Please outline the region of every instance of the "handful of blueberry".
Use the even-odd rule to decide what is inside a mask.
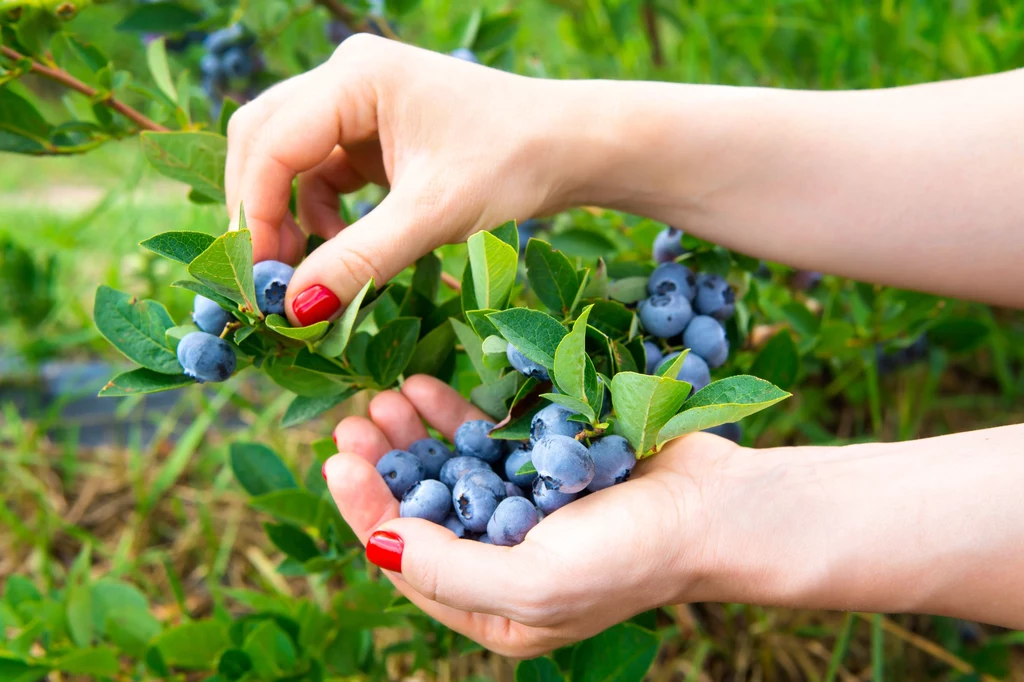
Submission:
[[[529,441],[498,440],[488,435],[496,424],[478,419],[462,423],[454,437],[454,451],[436,439],[423,439],[412,444],[407,451],[393,450],[380,459],[376,468],[400,503],[400,516],[426,519],[451,529],[458,537],[509,547],[523,542],[527,533],[547,515],[580,497],[628,480],[636,463],[636,454],[626,439],[616,435],[589,438],[584,424],[570,420],[574,412],[552,403],[533,416]]]

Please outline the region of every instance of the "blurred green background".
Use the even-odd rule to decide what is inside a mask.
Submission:
[[[75,559],[87,548],[92,574],[135,584],[160,622],[171,623],[228,609],[216,585],[270,598],[307,598],[324,604],[335,582],[285,576],[275,569],[281,554],[263,535],[260,515],[250,510],[227,471],[228,442],[240,439],[268,443],[298,472],[319,466],[309,444],[328,434],[334,421],[365,406],[365,395],[303,427],[283,432],[276,424],[286,405],[264,381],[231,382],[217,389],[188,388],[186,400],[154,403],[134,399],[100,404],[85,396],[107,377],[90,363],[121,364],[90,323],[93,292],[100,283],[163,301],[177,320],[187,316],[191,295],[168,286],[185,272],[138,249],[139,240],[175,228],[218,233],[227,225],[224,207],[189,203],[188,190],[154,173],[131,136],[83,156],[44,158],[0,154],[0,484],[0,581],[19,574],[58,592],[75,576]],[[489,65],[533,76],[656,80],[815,89],[886,87],[990,73],[1024,66],[1024,4],[991,0],[771,1],[526,0],[522,2],[423,1],[386,3],[382,11],[402,39],[441,52],[468,45]],[[753,338],[738,362],[783,375],[797,398],[750,420],[744,442],[762,446],[920,437],[1020,421],[1024,386],[1024,324],[1019,313],[828,278],[805,292],[784,265],[770,264],[768,273],[744,277],[755,325],[789,339],[770,350]],[[659,630],[663,641],[648,680],[921,680],[1024,679],[1024,635],[942,618],[797,612],[738,605],[696,605],[665,609],[644,622]],[[346,679],[512,680],[513,665],[412,616],[367,622],[358,645],[386,652],[369,669],[355,664]],[[324,26],[337,21],[329,3],[278,0],[225,5],[210,1],[183,4],[202,18],[204,32],[241,20],[256,36],[264,66],[249,91],[318,64],[335,46]],[[113,3],[84,7],[61,28],[101,47],[134,81],[152,88],[139,32],[114,28],[139,5]],[[186,73],[193,124],[212,121],[216,104],[200,88],[201,43],[171,54],[172,73]],[[65,92],[50,81],[28,76],[18,83],[54,122],[66,117]],[[929,349],[914,362],[890,369],[884,357],[912,343],[927,331]],[[578,210],[556,218],[555,233],[596,219]],[[167,112],[128,88],[122,96],[154,117]],[[118,679],[149,679],[153,673],[139,666]]]

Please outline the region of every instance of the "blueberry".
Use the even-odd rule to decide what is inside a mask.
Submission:
[[[821,272],[805,270],[798,270],[793,273],[790,281],[791,287],[796,290],[803,291],[810,291],[814,289],[821,283],[823,276]]]
[[[438,524],[443,524],[451,509],[452,500],[451,493],[448,487],[436,480],[426,479],[413,485],[404,495],[400,504],[400,516],[404,518],[419,518],[431,521]]]
[[[654,259],[659,263],[669,262],[682,255],[685,251],[681,243],[681,239],[683,235],[682,231],[672,227],[667,227],[658,234],[654,241],[652,250]]]
[[[486,544],[492,545],[494,544],[486,533],[484,533],[477,538],[477,541]]]
[[[536,235],[537,230],[541,228],[541,223],[533,219],[529,219],[521,223],[517,223],[517,228],[519,240],[519,247],[520,253],[524,253],[530,239]]]
[[[572,438],[584,431],[586,427],[583,423],[569,420],[568,417],[575,415],[574,411],[561,405],[553,403],[540,410],[533,418],[531,422],[531,443],[535,443],[546,435],[560,435]]]
[[[659,294],[678,293],[691,302],[696,294],[696,279],[689,268],[673,261],[659,265],[650,276],[647,285],[648,293],[653,296]]]
[[[253,70],[252,61],[244,48],[236,46],[226,50],[221,58],[221,64],[225,75],[230,78],[241,78],[250,75]]]
[[[727,439],[738,444],[742,437],[742,429],[738,423],[727,423],[705,429],[704,431]]]
[[[664,357],[661,348],[652,341],[647,340],[643,342],[646,356],[646,373],[650,375],[654,374],[657,368],[661,363]]]
[[[455,512],[459,519],[467,529],[476,532],[485,532],[487,523],[499,503],[506,498],[507,494],[503,481],[492,471],[475,470],[467,473],[458,480],[453,489],[452,496]]]
[[[408,451],[417,457],[423,463],[426,478],[433,479],[438,479],[443,465],[452,458],[452,451],[445,445],[434,438],[426,438],[417,441],[408,447]]]
[[[234,25],[215,31],[207,36],[203,43],[205,50],[209,53],[219,54],[228,48],[241,42],[245,36],[245,30],[239,23]]]
[[[541,381],[548,381],[550,377],[547,369],[541,365],[530,360],[513,345],[510,342],[507,346],[507,358],[512,367],[527,377],[532,377]]]
[[[207,52],[200,60],[200,70],[205,76],[217,79],[224,77],[223,67],[220,58],[216,55]]]
[[[710,371],[706,362],[697,354],[689,352],[684,360],[676,378],[692,385],[691,395],[707,386],[711,382]],[[665,357],[663,364],[675,359],[679,354],[679,352],[674,352]]]
[[[327,23],[325,30],[325,36],[328,41],[333,44],[340,44],[345,40],[355,34],[355,31],[344,22],[339,20],[334,20]]]
[[[511,497],[502,501],[495,510],[487,525],[487,534],[493,545],[506,546],[514,546],[522,543],[528,533],[539,521],[537,510],[531,501],[523,497]]]
[[[595,474],[587,489],[593,492],[599,491],[625,481],[629,478],[636,463],[635,451],[628,441],[621,436],[611,435],[595,440],[589,448],[589,453],[594,462],[595,468]]]
[[[445,519],[442,525],[443,525],[454,533],[459,539],[465,539],[470,537],[470,533],[462,523],[454,512],[451,512]],[[449,498],[449,504],[452,502]]]
[[[575,500],[579,495],[575,493],[566,493],[555,490],[551,488],[541,479],[537,478],[534,482],[532,489],[534,502],[539,509],[545,514],[549,514]]]
[[[694,302],[694,308],[699,314],[708,315],[720,320],[725,320],[733,315],[735,308],[735,295],[732,289],[722,276],[710,274],[702,274],[697,279],[697,292]]]
[[[676,336],[682,332],[694,315],[689,301],[679,293],[672,293],[654,295],[639,304],[639,318],[645,330],[655,337],[666,338]]]
[[[531,450],[524,448],[515,451],[509,455],[505,461],[505,471],[507,479],[511,482],[521,487],[528,488],[536,477],[537,473],[518,475],[516,473],[522,466],[531,461]]]
[[[354,212],[358,220],[367,216],[375,207],[374,203],[367,201],[357,201],[354,206]]]
[[[504,483],[506,490],[506,498],[515,497],[526,497],[524,491],[517,485],[511,482],[505,481]]]
[[[724,328],[720,322],[714,318],[704,315],[699,315],[694,317],[684,331],[683,340],[685,346],[691,349],[691,353],[695,353],[705,360],[710,369],[721,366],[727,360],[729,353],[729,345]]]
[[[499,440],[490,438],[489,433],[496,425],[492,422],[485,420],[472,420],[464,423],[457,429],[454,441],[456,455],[476,457],[490,463],[497,462],[504,453],[503,443]]]
[[[236,367],[236,356],[231,346],[217,336],[206,332],[191,332],[183,337],[177,347],[177,358],[185,374],[200,383],[207,382],[223,382],[232,375]]]
[[[200,295],[195,295],[192,317],[195,324],[203,331],[219,337],[227,323],[231,321],[232,316],[217,303]]]
[[[408,452],[400,450],[392,450],[384,455],[377,463],[377,471],[381,474],[395,498],[400,499],[416,484],[424,479],[424,466],[417,457]]]
[[[491,467],[485,462],[478,457],[464,456],[455,456],[444,463],[441,468],[439,475],[440,481],[450,488],[453,488],[456,482],[464,475],[470,471],[477,470],[492,471]]]
[[[532,460],[540,478],[549,487],[559,492],[574,493],[583,491],[595,476],[595,464],[586,446],[570,437],[558,435],[547,435],[537,442],[532,451]]]
[[[449,55],[457,59],[478,64],[480,63],[478,58],[472,50],[461,47],[450,52]]]
[[[265,315],[276,314],[285,315],[285,294],[294,270],[291,266],[278,261],[268,260],[255,264],[253,271],[253,276],[258,308]]]

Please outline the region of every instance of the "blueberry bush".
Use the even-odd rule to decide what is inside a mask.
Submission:
[[[503,224],[425,256],[390,282],[369,282],[337,320],[294,329],[282,314],[289,265],[254,264],[246,228],[220,235],[188,226],[146,232],[139,255],[146,275],[127,286],[99,285],[90,310],[97,332],[135,366],[113,376],[100,395],[129,399],[170,390],[213,391],[263,376],[273,383],[274,429],[330,428],[330,420],[368,393],[389,389],[416,372],[449,381],[493,420],[465,423],[452,444],[430,439],[388,454],[377,466],[407,515],[429,519],[468,539],[512,546],[547,515],[582,495],[624,482],[638,459],[655,455],[668,441],[702,429],[748,444],[835,443],[871,437],[909,438],[952,428],[942,403],[944,385],[965,374],[985,405],[1009,406],[1021,391],[1020,321],[989,307],[849,281],[752,259],[651,220],[586,207],[545,220]],[[460,58],[536,76],[645,78],[818,88],[883,86],[1018,67],[1024,57],[1024,9],[978,1],[947,9],[897,1],[874,8],[847,3],[676,3],[630,0],[451,3],[443,0],[282,0],[240,4],[187,0],[123,2],[0,0],[0,153],[47,157],[91,156],[133,139],[152,170],[185,188],[188,202],[205,211],[222,204],[226,122],[239,105],[272,84],[323,61],[339,42],[359,31],[404,40]],[[116,569],[98,575],[97,538],[61,527],[79,542],[58,567],[5,574],[0,614],[0,680],[77,679],[304,680],[397,678],[396,670],[455,680],[450,661],[478,654],[477,646],[426,617],[379,578],[327,495],[319,465],[336,450],[331,439],[306,438],[317,457],[302,468],[258,438],[230,436],[223,477],[211,474],[195,486],[223,496],[227,484],[244,492],[246,508],[264,520],[262,542],[279,560],[253,559],[262,582],[242,588],[215,580],[185,585],[174,566],[164,564],[168,593],[156,594],[144,569],[127,570],[119,555],[101,557]],[[732,604],[721,610],[682,608],[641,615],[587,641],[515,667],[515,680],[641,680],[656,665],[660,679],[725,679],[743,665],[728,659],[756,630],[773,631],[774,615]],[[831,642],[819,666],[800,648],[758,652],[769,678],[838,679],[849,657],[883,680],[887,638],[931,656],[965,680],[1008,675],[1018,633],[986,634],[969,625],[935,618],[925,639],[887,617],[851,613],[838,626],[796,623],[779,637]],[[0,240],[0,315],[17,323],[17,344],[28,357],[52,355],[69,323],[59,317],[59,260],[6,237]],[[147,515],[185,469],[190,430],[150,491],[137,491]],[[344,218],[353,222],[371,210],[381,195],[366,192],[343,203]],[[226,403],[244,399],[217,392],[199,415],[208,429]],[[853,634],[858,619],[870,622],[871,642],[860,652]],[[6,510],[1,520],[27,543],[33,532]],[[163,263],[184,276],[165,283],[154,275]],[[695,644],[677,668],[681,634]]]

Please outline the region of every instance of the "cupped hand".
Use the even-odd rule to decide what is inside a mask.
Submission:
[[[503,72],[362,33],[345,40],[329,61],[310,71],[279,84],[239,109],[230,119],[225,183],[228,208],[237,226],[238,205],[242,202],[252,235],[255,261],[274,259],[296,264],[304,252],[307,232],[330,240],[304,261],[293,276],[285,308],[293,324],[307,324],[332,317],[372,277],[381,284],[430,250],[508,221],[563,209],[560,193],[571,177],[553,164],[560,129],[550,119],[562,110],[553,100],[560,92],[544,82]],[[348,226],[339,216],[339,195],[353,192],[370,183],[391,188],[387,198],[366,217]],[[289,213],[292,181],[298,177],[297,216]]]
[[[399,505],[374,467],[379,458],[393,448],[403,448],[428,435],[425,422],[451,441],[458,426],[466,420],[487,418],[449,386],[434,378],[420,375],[409,378],[400,390],[378,394],[370,404],[370,418],[350,417],[339,423],[334,435],[340,454],[328,461],[323,472],[342,515],[365,545],[380,530],[400,538],[400,557],[391,556],[399,571],[385,571],[397,589],[429,615],[495,652],[512,657],[532,657],[587,637],[650,608],[704,597],[703,579],[716,560],[711,500],[731,497],[718,472],[741,449],[724,439],[699,433],[672,443],[655,457],[640,462],[629,481],[576,501],[545,517],[517,547],[504,547],[457,539],[450,530],[421,519],[399,518]]]

